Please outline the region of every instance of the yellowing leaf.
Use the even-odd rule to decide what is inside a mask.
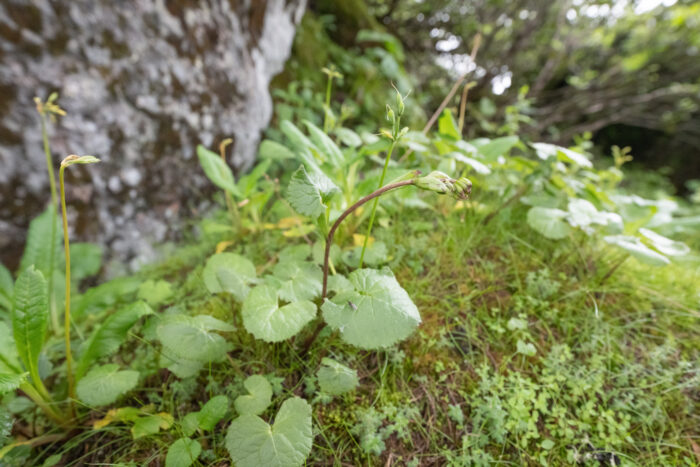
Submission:
[[[217,244],[216,248],[215,253],[221,253],[225,251],[228,247],[233,245],[236,243],[232,241],[222,241]]]
[[[362,246],[364,245],[365,235],[361,234],[353,234],[353,242],[354,246]],[[375,238],[370,236],[368,240],[367,245],[370,246],[374,243],[375,239]]]

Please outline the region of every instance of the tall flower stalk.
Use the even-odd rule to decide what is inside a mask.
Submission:
[[[68,395],[71,400],[71,411],[73,411],[73,399],[75,399],[75,380],[73,372],[73,361],[71,349],[70,330],[71,322],[70,307],[71,285],[70,244],[69,239],[67,217],[65,194],[64,172],[67,167],[76,164],[89,164],[99,162],[96,157],[87,155],[83,156],[70,155],[61,162],[59,173],[60,191],[62,214],[65,255],[65,296],[64,319],[64,334],[66,358],[66,367],[68,386]]]
[[[53,289],[57,236],[57,220],[58,198],[47,128],[47,117],[55,121],[56,115],[63,116],[67,113],[55,102],[58,97],[58,93],[52,93],[44,103],[37,97],[33,98],[40,117],[42,137],[51,194],[51,208],[50,212],[51,220],[50,247],[49,269],[48,276],[48,288],[49,308],[53,333],[58,335],[59,329],[59,324],[58,317]]]

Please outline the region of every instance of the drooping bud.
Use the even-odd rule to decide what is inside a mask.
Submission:
[[[444,173],[439,171],[434,171],[423,177],[419,177],[415,179],[415,184],[418,188],[435,192],[439,194],[450,194],[457,199],[468,199],[471,192],[472,185],[471,181],[463,177],[457,180],[451,178]]]
[[[90,155],[79,156],[75,155],[69,155],[61,162],[60,167],[67,167],[76,164],[88,164],[100,162],[100,159]]]

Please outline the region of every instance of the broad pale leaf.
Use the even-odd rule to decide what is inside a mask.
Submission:
[[[607,236],[602,239],[606,242],[617,246],[628,252],[638,260],[644,263],[657,266],[662,266],[670,263],[669,259],[663,255],[655,251],[643,244],[639,238],[633,236],[619,235]]]
[[[572,228],[563,220],[568,216],[568,212],[557,209],[538,207],[532,207],[527,214],[527,221],[530,226],[544,236],[550,239],[561,239],[567,236]]]
[[[76,369],[76,380],[80,380],[92,363],[98,359],[112,354],[118,350],[121,345],[126,339],[128,332],[138,320],[142,317],[153,313],[153,311],[146,303],[139,301],[130,306],[119,310],[107,318],[97,329],[93,331],[89,339],[85,344]]]
[[[219,253],[210,257],[207,261],[202,274],[204,282],[208,290],[212,293],[217,293],[226,292],[230,293],[239,301],[243,301],[248,294],[251,284],[255,282],[256,276],[256,272],[255,267],[251,261],[240,255],[233,253]]]
[[[653,248],[657,250],[661,253],[668,256],[682,256],[690,253],[690,248],[685,243],[673,240],[648,229],[640,228],[638,232],[647,239]]]
[[[307,172],[303,164],[292,176],[287,191],[286,196],[293,208],[300,214],[314,218],[314,219],[325,213],[327,201],[339,190],[335,184],[325,175],[321,172]]]
[[[244,381],[244,386],[249,393],[248,395],[239,396],[234,402],[236,410],[240,415],[258,415],[264,412],[270,404],[273,393],[272,388],[269,382],[264,376],[258,375],[251,375]]]
[[[349,147],[354,148],[362,145],[362,140],[359,135],[355,132],[347,128],[340,127],[335,129],[335,133],[342,144]]]
[[[304,123],[309,131],[312,140],[319,149],[328,157],[329,161],[333,166],[338,167],[343,164],[344,158],[342,151],[330,137],[319,128],[311,122],[305,119]]]
[[[165,467],[189,467],[195,462],[201,453],[202,449],[200,443],[195,440],[187,438],[181,438],[177,440],[169,447],[165,462]]]
[[[569,215],[567,220],[571,226],[580,228],[589,234],[593,231],[590,227],[592,224],[613,226],[613,232],[621,232],[623,228],[623,222],[621,217],[615,213],[600,211],[591,203],[587,200],[574,198],[569,201],[568,206]]]
[[[307,243],[303,243],[298,245],[291,245],[284,248],[279,252],[279,261],[280,263],[288,261],[305,261],[311,254],[311,248]]]
[[[547,143],[532,143],[532,145],[535,149],[537,154],[541,159],[546,160],[553,157],[556,157],[567,162],[574,163],[582,167],[590,168],[594,166],[585,155],[569,149],[551,144]]]
[[[387,347],[409,336],[421,322],[418,310],[407,293],[398,283],[390,270],[361,269],[353,271],[348,278],[354,289],[340,292],[332,299],[325,302],[322,307],[324,319],[333,329],[338,329],[343,340],[353,345],[366,349],[373,349]]]
[[[492,173],[488,166],[477,160],[466,156],[458,152],[453,152],[449,155],[456,160],[466,164],[473,168],[476,173],[486,175]]]
[[[212,183],[218,187],[226,191],[237,198],[243,198],[236,184],[232,171],[226,163],[219,155],[207,149],[201,145],[197,145],[197,152],[199,161],[205,173]]]
[[[253,289],[244,302],[242,310],[243,321],[245,328],[257,338],[269,342],[278,342],[289,338],[298,333],[316,314],[316,307],[312,302],[305,300],[293,302],[280,307],[278,291],[274,286],[263,284]]]
[[[178,359],[191,360],[202,362],[217,361],[224,357],[229,345],[225,339],[213,331],[223,331],[228,332],[236,330],[233,326],[207,315],[190,316],[182,315],[172,315],[164,318],[156,329],[156,334],[164,347],[165,355],[174,357]]]
[[[258,159],[279,160],[294,159],[295,157],[294,153],[284,145],[271,140],[264,140],[260,145],[258,152]]]
[[[243,415],[234,420],[229,427],[226,438],[226,446],[236,467],[295,467],[303,465],[311,450],[313,437],[310,405],[301,398],[294,397],[283,402],[272,427],[256,415]]]
[[[332,395],[339,395],[354,390],[359,383],[357,371],[329,358],[323,358],[321,367],[317,373],[318,384],[323,392]]]
[[[87,405],[96,407],[110,404],[114,402],[121,396],[134,388],[138,382],[139,374],[137,371],[129,370],[119,370],[119,365],[115,364],[108,364],[95,367],[82,378],[78,383],[76,389],[78,398]]]
[[[290,302],[305,300],[312,300],[321,295],[322,289],[322,272],[321,268],[312,262],[298,261],[293,261],[282,261],[273,267],[273,273],[276,279],[280,280],[278,294],[280,299]]]
[[[293,123],[288,120],[284,120],[280,125],[280,129],[290,141],[292,146],[296,151],[297,156],[299,157],[307,168],[313,172],[321,172],[317,162],[313,157],[313,153],[320,154],[319,150]]]
[[[38,364],[39,356],[45,340],[49,314],[48,307],[48,296],[47,284],[41,272],[31,265],[20,274],[15,285],[12,315],[13,334],[18,354],[25,367],[30,373],[34,380],[39,378]]]

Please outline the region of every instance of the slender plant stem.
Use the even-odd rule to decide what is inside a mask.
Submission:
[[[324,124],[324,132],[328,132],[329,130],[328,115],[330,111],[330,105],[332,85],[333,78],[329,75],[328,77],[326,90],[325,101]]]
[[[353,212],[364,204],[374,199],[391,190],[415,184],[415,180],[406,180],[398,182],[392,183],[376,190],[372,193],[364,197],[355,203],[343,212],[333,224],[327,236],[324,257],[323,278],[322,303],[325,299],[327,294],[327,283],[329,264],[330,249],[332,245],[335,232],[344,219]]]
[[[615,263],[613,265],[608,271],[602,278],[599,283],[599,285],[601,285],[608,280],[621,265],[628,259],[630,255],[629,254],[625,254]]]
[[[238,227],[240,216],[237,205],[234,201],[232,195],[228,191],[224,190],[225,197],[227,208],[229,215],[231,221],[234,227]],[[226,138],[221,142],[219,146],[220,156],[223,162],[227,164],[225,155],[225,151],[226,147],[234,141],[230,138]]]
[[[66,418],[54,409],[39,393],[35,387],[28,382],[25,382],[20,385],[20,389],[34,402],[52,419],[60,425],[64,424],[66,422]]]
[[[75,398],[75,386],[73,371],[73,362],[71,350],[70,331],[71,322],[70,309],[70,303],[71,279],[70,274],[71,270],[70,263],[70,250],[65,195],[64,172],[65,166],[61,166],[59,172],[60,190],[62,213],[64,239],[65,257],[65,303],[64,326],[64,332],[66,359],[66,366],[68,385],[68,394],[71,399]],[[71,400],[71,412],[73,409],[73,403]]]
[[[52,326],[54,334],[58,334],[59,330],[59,325],[54,295],[53,291],[56,248],[57,224],[57,215],[58,201],[53,163],[51,156],[45,116],[42,113],[40,116],[42,136],[50,187],[52,204],[51,205],[51,214],[50,255],[49,261],[48,286],[49,307]]]
[[[359,264],[359,268],[362,268],[365,252],[368,245],[368,241],[371,233],[378,203],[378,198],[373,204],[368,226],[367,231],[363,243],[363,247],[361,253]],[[384,183],[385,178],[388,166],[390,160],[396,144],[395,138],[392,142],[386,157],[384,165],[379,184],[380,189]]]

